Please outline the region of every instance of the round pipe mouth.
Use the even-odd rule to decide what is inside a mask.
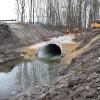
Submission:
[[[41,58],[46,58],[58,56],[61,56],[61,48],[56,44],[49,44],[39,49],[38,53],[38,57]]]

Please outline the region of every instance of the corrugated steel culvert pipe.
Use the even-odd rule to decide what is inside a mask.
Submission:
[[[38,53],[38,57],[41,58],[45,58],[57,56],[61,56],[62,55],[62,51],[61,47],[57,44],[53,43],[55,44],[52,43],[51,44],[47,44],[47,45],[39,49]]]

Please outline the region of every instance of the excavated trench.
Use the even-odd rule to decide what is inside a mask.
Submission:
[[[44,62],[39,59],[31,61],[23,62],[22,61],[19,65],[17,62],[13,64],[4,64],[4,65],[7,69],[8,65],[12,68],[13,66],[13,68],[11,71],[7,72],[1,72],[0,75],[0,100],[15,100],[23,99],[21,100],[27,99],[27,100],[34,97],[35,98],[41,99],[41,96],[43,100],[51,99],[49,100],[56,100],[57,98],[60,100],[65,100],[72,96],[74,98],[70,98],[76,100],[76,97],[81,100],[85,98],[82,96],[86,95],[87,99],[86,100],[90,99],[93,100],[92,98],[97,98],[94,96],[98,96],[98,99],[95,99],[97,100],[99,99],[99,95],[98,93],[100,89],[99,88],[99,63],[100,65],[99,61],[98,56],[99,58],[99,42],[97,42],[96,41],[100,39],[100,35],[96,36],[97,37],[93,36],[96,34],[91,34],[89,33],[88,37],[87,35],[79,37],[80,41],[83,40],[84,46],[81,44],[82,46],[83,47],[77,50],[75,49],[77,46],[76,44],[71,44],[71,46],[67,44],[62,47],[61,47],[55,43],[51,43],[44,46],[39,49],[38,53],[38,57],[42,57],[43,58],[48,57],[61,56],[63,52],[62,49],[66,52],[63,53],[67,54],[62,58],[64,59],[64,63],[63,64],[59,62],[60,63],[50,63]],[[30,88],[37,86],[42,86],[42,85],[47,87],[47,85],[52,85],[56,86],[52,89],[51,90],[47,89],[45,94],[39,91],[39,93],[36,90],[35,95],[32,94],[34,94],[32,90]],[[62,75],[67,75],[63,78],[63,76],[58,84],[59,85],[55,85],[59,77],[59,73],[60,71]],[[68,66],[67,65],[71,63],[72,59],[76,57],[78,55],[77,59],[74,59],[72,64]],[[27,90],[28,88],[28,92],[22,93],[23,91]],[[87,50],[88,51],[84,53],[86,54],[82,54],[82,53]],[[9,96],[14,99],[8,99]],[[30,54],[33,54],[33,50],[32,53],[30,50]],[[67,82],[69,87],[66,87]],[[73,79],[70,83],[70,78],[71,80],[73,77]],[[96,37],[92,39],[90,39],[92,37]],[[73,50],[73,46],[75,45],[75,47]],[[75,76],[75,82],[73,76]],[[67,64],[65,66],[65,61]],[[64,40],[68,40],[66,39],[64,38]],[[38,93],[40,95],[37,96]],[[29,32],[27,33],[32,33],[30,32]],[[59,41],[60,40],[56,41],[59,42]],[[93,44],[94,42],[96,43],[94,44]],[[91,48],[90,49],[90,50],[87,49]],[[1,67],[3,67],[2,64]],[[66,70],[65,68],[67,66]],[[70,36],[68,39],[69,40]],[[90,77],[90,81],[89,79]],[[85,82],[86,80],[86,84]],[[67,94],[68,92],[68,96]]]

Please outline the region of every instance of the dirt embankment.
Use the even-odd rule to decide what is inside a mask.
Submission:
[[[50,88],[46,86],[47,87],[37,88],[36,88],[35,92],[34,89],[30,89],[23,93],[17,95],[12,99],[10,97],[10,100],[98,100],[100,99],[100,38],[97,38],[95,41],[91,42],[91,43],[87,49],[81,54],[76,57],[78,58],[73,59],[72,63],[71,64],[66,66],[67,67],[60,72],[60,77],[59,79],[56,83],[54,87]],[[82,40],[80,47],[78,50],[83,48],[86,45],[92,40],[97,37],[100,37],[100,33],[98,32],[96,33],[86,33],[82,35],[79,36],[77,40],[78,41]]]
[[[38,42],[45,41],[47,37],[48,38],[56,36],[63,35],[63,34],[59,32],[55,32],[49,31],[48,30],[43,28],[42,26],[29,24],[0,24],[0,63],[10,60],[18,58],[20,58],[20,51],[22,47],[28,46],[32,44],[34,44]]]
[[[19,55],[13,51],[17,46],[18,48],[19,43],[18,45],[17,41],[21,40],[15,36],[8,25],[4,24],[0,24],[0,63],[5,61],[11,58],[13,59],[17,57]]]

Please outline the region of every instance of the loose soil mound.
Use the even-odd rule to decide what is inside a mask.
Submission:
[[[14,45],[14,42],[15,44],[18,40],[19,39],[15,36],[13,34],[11,30],[8,25],[4,24],[0,24],[0,46],[5,45],[9,45],[10,44]]]
[[[0,63],[8,60],[9,59],[13,59],[17,58],[17,55],[19,58],[18,54],[13,51],[15,49],[20,45],[19,39],[20,41],[20,39],[15,36],[8,25],[6,24],[0,24]]]
[[[89,43],[89,42],[91,39],[99,34],[100,34],[100,32],[98,31],[96,32],[86,32],[85,34],[85,32],[80,35],[77,35],[75,41],[77,42],[81,42],[80,47],[80,48],[84,46],[88,43]]]

